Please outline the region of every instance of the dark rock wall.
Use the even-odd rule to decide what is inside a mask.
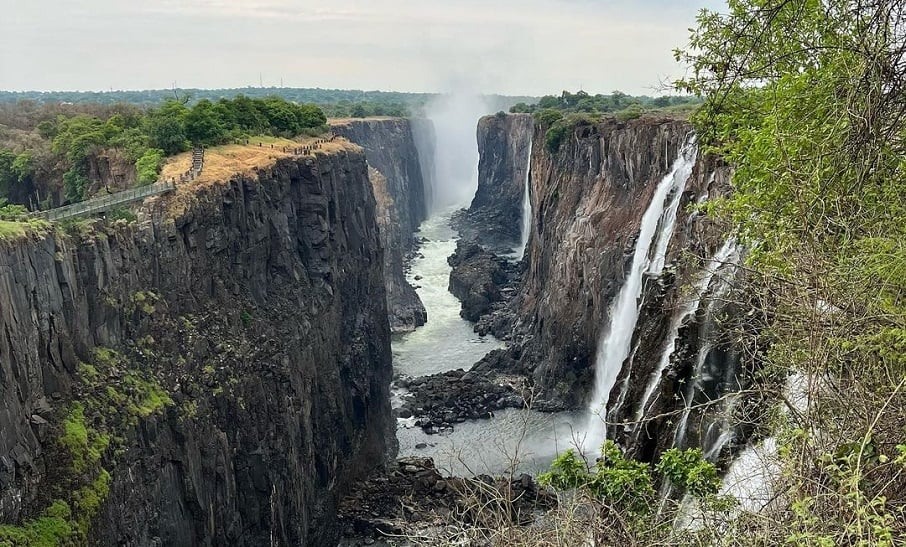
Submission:
[[[524,189],[532,140],[533,118],[528,114],[508,114],[504,116],[497,115],[485,116],[478,121],[477,136],[480,156],[479,165],[478,188],[464,220],[459,226],[465,237],[474,237],[484,244],[499,250],[508,250],[518,245],[521,241]]]
[[[630,262],[641,220],[657,185],[669,170],[690,129],[686,122],[664,119],[640,119],[625,123],[609,120],[596,125],[580,126],[564,140],[556,153],[551,153],[543,146],[534,147],[532,166],[532,192],[534,197],[533,232],[527,251],[528,265],[521,296],[520,314],[529,334],[524,352],[537,382],[546,388],[548,395],[560,398],[575,406],[581,406],[593,379],[594,354],[601,331],[609,321],[609,307],[620,289]],[[543,128],[537,128],[535,142],[544,142]]]
[[[594,125],[581,125],[565,138],[555,153],[536,145],[532,159],[533,231],[526,254],[527,268],[520,293],[516,299],[517,335],[522,341],[502,362],[518,362],[517,368],[532,376],[541,390],[541,402],[554,406],[584,407],[593,384],[595,351],[610,320],[610,308],[624,282],[633,254],[642,217],[658,184],[668,172],[692,129],[686,121],[646,117],[626,122],[610,119]],[[671,317],[688,293],[689,285],[723,242],[721,229],[689,206],[720,195],[728,189],[728,169],[700,157],[684,189],[667,255],[667,268],[659,278],[644,278],[641,309],[629,356],[610,396],[610,421],[633,420],[653,372],[657,370],[669,335]],[[691,380],[692,366],[698,348],[706,298],[690,325],[682,329],[676,351],[647,416],[682,409],[681,392]],[[642,432],[612,431],[645,460],[659,450],[669,447],[675,420],[655,420]],[[724,347],[713,367],[729,366],[731,352]],[[544,142],[544,128],[536,128],[534,142]]]
[[[422,174],[422,168],[410,121],[401,118],[340,120],[332,122],[333,132],[363,147],[370,167],[373,190],[379,206],[378,222],[385,251],[384,270],[391,331],[406,332],[424,324],[427,319],[426,311],[415,290],[406,280],[404,268],[404,257],[413,248],[415,234],[421,222],[427,218],[425,191],[426,186]]]
[[[381,463],[396,449],[389,400],[391,362],[380,243],[364,155],[351,147],[345,152],[282,161],[254,176],[235,177],[227,183],[155,199],[139,224],[98,227],[86,232],[4,243],[0,256],[0,512],[0,522],[15,523],[38,515],[53,496],[65,496],[72,483],[54,480],[69,463],[59,453],[60,419],[71,405],[85,403],[77,363],[91,361],[96,347],[116,349],[130,368],[155,379],[173,401],[138,420],[135,427],[109,432],[115,439],[99,461],[111,474],[110,491],[90,526],[89,543],[107,545],[329,545],[336,537],[334,509],[347,484]],[[88,416],[96,426],[104,416]]]

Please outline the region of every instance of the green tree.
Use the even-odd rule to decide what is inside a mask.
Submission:
[[[196,145],[207,145],[218,144],[223,141],[226,135],[226,129],[222,124],[219,116],[212,103],[206,99],[198,102],[185,116],[185,134],[189,141]]]
[[[184,104],[174,100],[166,101],[160,108],[149,113],[145,123],[145,129],[152,147],[163,149],[168,156],[186,150],[188,138],[186,131],[186,118],[188,111]]]
[[[832,388],[815,391],[810,407],[796,412],[797,427],[786,433],[784,472],[792,479],[777,510],[776,537],[752,539],[763,544],[894,545],[893,537],[906,537],[906,523],[898,516],[906,502],[906,488],[885,486],[904,483],[903,467],[883,464],[896,459],[895,447],[906,441],[906,191],[906,36],[903,30],[906,2],[890,0],[864,2],[845,0],[730,0],[728,13],[702,11],[688,48],[676,57],[692,67],[691,75],[677,86],[706,98],[695,119],[701,142],[733,165],[732,196],[711,205],[711,212],[731,224],[749,247],[749,287],[755,309],[749,313],[761,347],[769,347],[758,365],[781,375],[804,372],[811,378],[833,377]]]

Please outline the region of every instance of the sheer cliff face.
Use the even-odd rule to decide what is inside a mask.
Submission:
[[[427,319],[426,311],[413,287],[406,281],[404,269],[404,256],[414,245],[414,235],[420,224],[426,218],[425,187],[419,155],[409,120],[397,118],[338,120],[332,123],[333,132],[363,147],[368,161],[374,195],[379,205],[378,223],[384,250],[384,273],[390,324],[392,332],[408,332],[425,323]]]
[[[520,243],[523,210],[522,206],[532,138],[533,120],[530,114],[490,115],[482,118],[478,122],[477,136],[480,155],[478,189],[467,213],[468,219],[465,228],[466,235],[473,234],[483,243],[496,248],[509,249]]]
[[[411,123],[408,119],[398,118],[379,118],[375,119],[356,119],[331,122],[331,131],[363,147],[369,165],[381,173],[387,179],[387,191],[396,204],[398,223],[401,243],[407,248],[412,244],[415,232],[419,226],[427,217],[425,190],[418,150],[416,146]]]
[[[328,544],[334,540],[333,509],[346,484],[380,463],[394,447],[389,395],[391,359],[375,204],[363,154],[349,146],[345,151],[279,161],[271,168],[223,183],[156,199],[141,222],[3,243],[0,259],[0,523],[19,523],[38,516],[56,499],[66,501],[72,509],[72,519],[90,523],[87,542],[108,545],[273,545]],[[102,504],[94,508],[77,495],[89,487],[101,492]],[[106,488],[95,488],[106,474],[111,475]]]
[[[666,175],[690,131],[688,124],[678,120],[643,118],[624,123],[609,119],[596,125],[580,126],[552,153],[544,146],[535,146],[532,160],[533,232],[527,254],[529,261],[519,305],[519,315],[528,335],[523,355],[537,382],[552,396],[575,406],[583,405],[594,377],[594,355],[602,330],[608,327],[610,307],[624,280],[632,255],[642,216],[659,182]],[[687,185],[676,226],[685,224],[685,205],[702,190],[698,175]],[[668,259],[674,258],[683,244],[674,238]],[[544,142],[543,129],[539,128],[534,142]],[[664,312],[652,318],[655,323],[668,313]],[[639,324],[650,331],[660,328],[648,326]],[[661,343],[651,338],[652,346]]]

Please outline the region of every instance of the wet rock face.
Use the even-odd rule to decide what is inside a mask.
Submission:
[[[556,397],[573,406],[581,406],[593,380],[594,353],[601,332],[609,320],[609,308],[622,284],[631,259],[641,220],[657,185],[669,170],[690,129],[687,123],[675,120],[643,118],[624,123],[611,118],[596,125],[580,126],[552,153],[544,146],[534,146],[532,163],[533,235],[526,253],[529,265],[518,301],[519,314],[528,329],[528,340],[523,350],[534,367],[535,380],[547,389],[546,396]],[[544,142],[543,128],[538,128],[534,141]]]
[[[78,235],[56,235],[1,244],[0,259],[0,393],[0,523],[20,522],[39,514],[54,497],[68,496],[81,478],[60,476],[71,462],[59,458],[60,419],[76,404],[86,407],[86,422],[116,438],[97,463],[111,474],[110,491],[90,526],[89,543],[105,545],[327,545],[336,540],[335,506],[348,485],[381,464],[395,448],[389,397],[391,357],[375,205],[362,153],[350,151],[282,161],[253,176],[149,201],[140,223],[99,227]],[[97,348],[110,348],[123,358],[116,370],[101,373],[102,384],[131,371],[158,384],[169,399],[147,411],[137,410],[133,425],[112,431],[104,413],[95,414],[82,362],[99,366]]]
[[[409,332],[427,321],[426,311],[415,290],[407,281],[405,275],[405,257],[415,246],[415,234],[421,222],[427,218],[426,185],[422,175],[422,167],[410,120],[399,118],[345,120],[332,122],[331,131],[363,147],[370,169],[370,178],[378,209],[378,222],[384,253],[383,265],[390,323],[392,332]]]
[[[532,115],[527,114],[488,115],[479,120],[477,134],[480,157],[479,163],[478,188],[471,204],[465,215],[458,218],[457,227],[464,236],[476,239],[493,250],[507,252],[520,243],[523,211],[523,199],[533,127]]]

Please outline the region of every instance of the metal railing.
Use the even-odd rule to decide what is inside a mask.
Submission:
[[[34,213],[37,217],[52,221],[60,220],[73,217],[98,213],[151,196],[167,193],[176,189],[176,184],[172,181],[164,181],[144,186],[138,187],[94,198],[73,204],[45,211]]]

